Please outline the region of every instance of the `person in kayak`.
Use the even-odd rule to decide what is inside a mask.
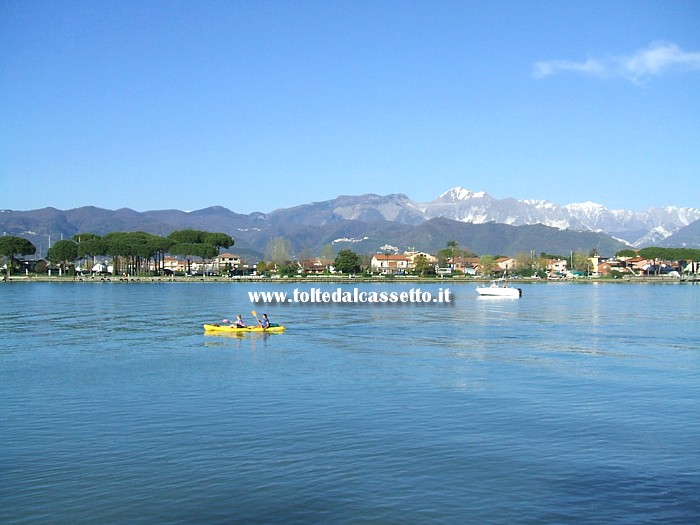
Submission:
[[[235,326],[238,328],[242,328],[246,327],[245,323],[243,322],[241,314],[238,314],[235,322]]]
[[[262,314],[262,319],[258,319],[259,325],[264,329],[266,329],[270,327],[270,322],[268,318],[267,314]]]

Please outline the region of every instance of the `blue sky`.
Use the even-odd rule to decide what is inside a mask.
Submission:
[[[5,0],[0,3],[0,209],[27,210],[52,206],[63,210],[88,205],[109,208],[196,210],[218,204],[240,213],[263,212],[344,195],[404,193],[416,201],[429,201],[455,185],[501,198],[544,199],[560,204],[591,201],[616,209],[640,210],[657,205],[700,206],[700,1],[400,1],[111,1],[47,1]]]

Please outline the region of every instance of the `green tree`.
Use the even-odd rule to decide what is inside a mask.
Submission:
[[[36,262],[34,270],[36,274],[46,274],[48,270],[48,266],[46,261],[44,260],[40,260]]]
[[[218,232],[214,233],[207,233],[203,238],[202,243],[209,244],[217,248],[217,252],[221,248],[228,248],[234,245],[234,239],[230,235],[223,233]]]
[[[533,258],[531,253],[519,252],[514,257],[516,262],[515,267],[515,273],[519,275],[525,276],[529,276],[533,275],[536,262]]]
[[[457,241],[453,240],[447,241],[447,247],[438,251],[437,255],[438,261],[438,265],[441,267],[445,267],[448,265],[448,261],[454,262],[455,257],[458,245]]]
[[[128,236],[125,232],[111,232],[103,236],[102,240],[104,244],[104,254],[111,256],[114,260],[114,273],[121,273],[123,260],[124,259],[128,260],[132,253],[132,248],[131,248]]]
[[[99,255],[105,254],[105,245],[100,236],[92,233],[83,233],[72,236],[72,240],[77,243],[77,255],[79,258],[92,259],[91,269],[95,264],[95,258]]]
[[[174,244],[169,248],[169,253],[173,255],[178,255],[184,257],[186,261],[187,269],[187,273],[190,274],[192,273],[191,263],[192,261],[192,257],[197,256],[197,252],[199,251],[200,243],[191,243],[183,242]]]
[[[427,257],[422,254],[420,254],[415,257],[414,262],[414,271],[415,273],[423,276],[434,272],[433,266],[430,263]]]
[[[12,268],[16,261],[16,256],[21,255],[32,255],[36,253],[36,247],[28,240],[22,237],[10,236],[0,236],[0,257],[7,257],[7,275],[10,276]]]
[[[184,256],[187,260],[187,271],[191,274],[191,269],[192,257],[201,257],[203,260],[215,258],[219,253],[219,249],[223,247],[227,248],[234,245],[234,241],[232,237],[227,234],[219,232],[209,232],[198,230],[186,229],[172,232],[167,238],[173,243],[166,248],[170,254]]]
[[[540,255],[540,259],[546,260],[549,259],[557,260],[566,259],[564,256],[556,254],[548,254],[545,252],[541,252]]]
[[[448,261],[455,262],[456,258],[463,257],[461,258],[470,257],[476,257],[475,253],[469,249],[459,249],[457,241],[452,240],[447,242],[447,247],[438,251],[437,253],[438,265],[440,267],[447,267]]]
[[[700,250],[688,248],[672,248],[649,247],[639,250],[638,255],[646,259],[651,259],[658,263],[664,261],[677,262],[680,271],[684,271],[689,262],[700,262]],[[660,265],[656,264],[658,273],[660,270]]]
[[[180,255],[186,258],[187,262],[187,269],[188,273],[192,273],[191,270],[192,257],[198,257],[203,259],[210,259],[215,257],[218,255],[218,251],[216,247],[212,245],[203,243],[179,243],[172,245],[169,249],[169,253],[176,255]]]
[[[372,256],[368,254],[359,254],[360,266],[364,271],[366,275],[371,275],[371,262]]]
[[[336,270],[344,274],[354,274],[359,273],[361,269],[359,256],[356,253],[348,249],[340,250],[334,261],[334,266]]]
[[[175,244],[173,240],[167,237],[163,237],[154,235],[147,239],[147,241],[149,258],[152,258],[154,262],[154,268],[156,273],[163,273],[165,256],[169,251],[170,247]]]
[[[154,257],[167,246],[171,245],[172,241],[163,239],[162,237],[144,232],[113,232],[105,235],[102,239],[105,254],[115,257],[115,271],[122,271],[122,263],[126,264],[124,268],[128,274],[144,274],[148,269],[150,259]]]
[[[284,261],[279,267],[277,272],[280,276],[289,277],[293,277],[299,274],[299,265],[291,261]]]
[[[186,229],[184,230],[180,230],[170,233],[168,237],[178,244],[196,244],[203,243],[205,238],[208,234],[208,232],[198,230],[190,229]]]
[[[86,242],[90,240],[98,240],[102,238],[98,235],[93,233],[79,233],[72,236],[70,239],[79,244],[83,242]]]
[[[71,240],[61,240],[57,242],[48,250],[47,257],[50,261],[56,264],[59,264],[64,274],[71,263],[78,257],[78,244]]]
[[[437,252],[438,266],[442,268],[447,267],[448,262],[451,258],[451,249],[442,249]]]
[[[496,262],[497,258],[493,256],[489,255],[484,255],[480,257],[481,274],[485,276],[491,276],[497,265]]]
[[[668,253],[667,249],[662,248],[658,247],[647,247],[640,250],[639,253],[640,256],[646,259],[664,259]]]
[[[591,262],[586,252],[581,251],[577,251],[572,254],[571,258],[572,266],[571,270],[578,272],[582,272],[589,273],[591,268]]]

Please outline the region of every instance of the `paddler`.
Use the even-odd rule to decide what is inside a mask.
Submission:
[[[268,318],[267,314],[264,313],[262,316],[262,319],[258,319],[259,326],[260,326],[264,329],[266,329],[270,327],[270,322]]]

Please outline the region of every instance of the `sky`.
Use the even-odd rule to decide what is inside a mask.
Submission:
[[[165,209],[196,210],[219,205],[239,213],[266,212],[347,195],[403,193],[415,201],[429,202],[456,185],[498,198],[543,199],[560,205],[591,201],[613,209],[641,210],[668,205],[700,207],[700,1],[622,1],[412,1],[354,0],[224,1],[61,1],[3,0],[0,4],[0,209],[31,210],[50,206],[64,210],[85,206],[143,211]]]

